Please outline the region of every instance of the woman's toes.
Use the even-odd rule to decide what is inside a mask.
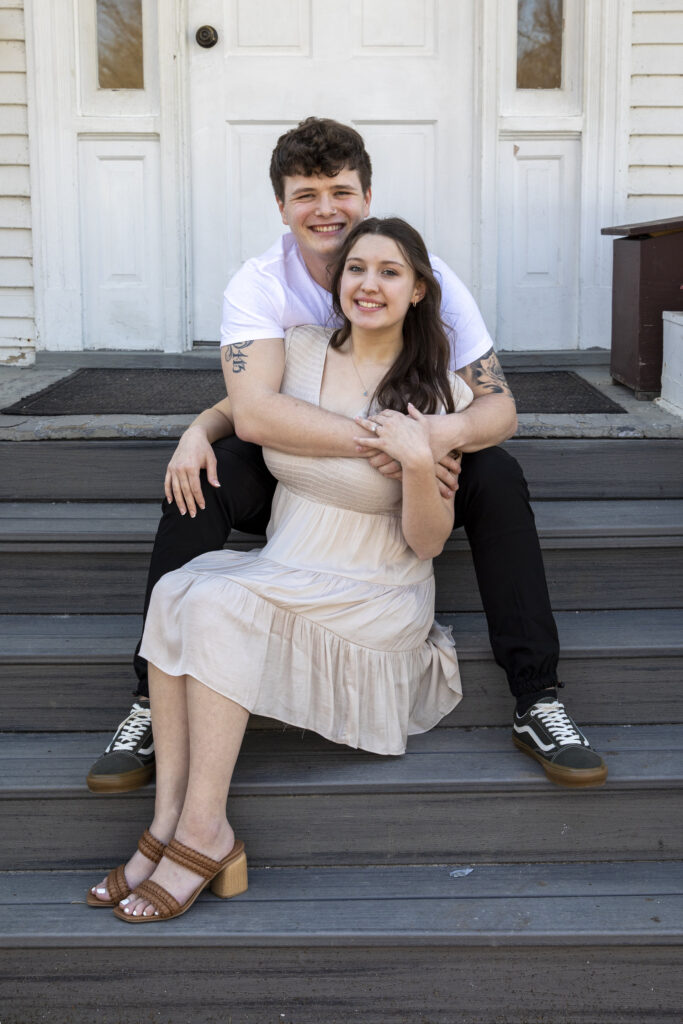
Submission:
[[[137,897],[133,894],[120,902],[119,906],[127,916],[138,917],[144,916],[147,917],[155,915],[156,911],[154,906],[141,898]]]
[[[152,915],[150,914],[153,913],[153,907],[150,905],[140,901],[136,906],[133,912],[133,916],[139,917],[143,916],[147,917]]]

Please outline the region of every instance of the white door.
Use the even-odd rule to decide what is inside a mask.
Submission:
[[[188,28],[193,216],[193,289],[194,339],[218,339],[222,293],[228,279],[246,258],[264,251],[283,230],[268,177],[270,154],[278,136],[309,115],[326,116],[354,125],[364,136],[373,164],[373,214],[399,214],[421,230],[430,249],[442,256],[470,286],[473,263],[474,53],[474,0],[279,0],[192,0]],[[201,48],[194,36],[202,25],[215,28],[219,40],[212,48]]]
[[[53,349],[182,350],[187,344],[183,272],[182,175],[176,139],[181,105],[176,56],[181,29],[174,22],[174,5],[148,0],[52,0],[47,4],[34,2],[25,6],[31,47],[32,103],[31,153],[39,347]]]
[[[498,143],[498,284],[496,333],[498,349],[527,350],[570,349],[579,347],[579,254],[580,250],[583,83],[582,78],[583,0],[521,0],[515,4],[500,0],[501,16]]]

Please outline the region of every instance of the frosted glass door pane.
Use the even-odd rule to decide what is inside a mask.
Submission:
[[[518,0],[517,39],[517,76],[516,85],[518,89],[560,89],[562,85],[562,45],[563,23],[563,0]]]
[[[142,0],[97,0],[98,81],[101,89],[144,89],[143,60],[142,12]]]

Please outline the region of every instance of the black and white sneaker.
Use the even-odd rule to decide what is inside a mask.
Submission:
[[[135,702],[132,707],[130,714],[120,723],[112,739],[102,756],[94,763],[87,776],[86,780],[89,790],[100,793],[120,793],[136,789],[144,785],[153,778],[155,769],[155,759],[150,707]]]
[[[520,716],[515,711],[512,738],[517,747],[541,763],[549,779],[560,785],[571,787],[601,786],[607,778],[607,767],[600,755],[592,749],[588,740],[567,713],[562,703],[551,695],[539,700]]]

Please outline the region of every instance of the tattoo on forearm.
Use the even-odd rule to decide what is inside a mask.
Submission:
[[[246,370],[247,354],[243,351],[254,343],[252,339],[242,342],[224,346],[224,358],[227,364],[232,362],[232,369],[233,373],[239,373]]]
[[[503,394],[514,399],[495,351],[492,347],[478,360],[468,366],[467,371],[468,382],[483,389],[490,394]]]

